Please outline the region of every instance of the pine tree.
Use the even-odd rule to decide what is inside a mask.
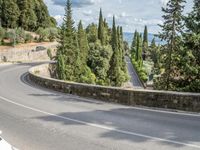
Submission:
[[[98,38],[101,42],[102,45],[105,45],[105,36],[104,33],[105,35],[104,30],[104,21],[102,13],[102,9],[100,9],[99,19],[98,32]]]
[[[189,14],[186,18],[185,20],[187,28],[189,31],[189,32],[193,33],[191,32],[198,34],[200,34],[200,0],[194,0],[194,4],[192,12],[190,13]]]
[[[180,48],[181,44],[180,34],[182,30],[183,26],[182,21],[183,15],[182,17],[183,8],[184,8],[183,4],[186,0],[170,0],[167,4],[167,8],[162,8],[162,10],[165,14],[163,16],[164,21],[163,25],[160,25],[162,29],[162,33],[159,33],[159,37],[163,40],[167,42],[168,43],[164,45],[163,44],[161,48],[162,54],[162,66],[165,70],[161,77],[158,81],[157,84],[157,88],[161,89],[170,90],[174,90],[176,82],[175,79],[178,75],[178,71],[177,64],[179,61],[179,54],[181,47]]]
[[[1,17],[2,22],[2,26],[6,28],[15,28],[17,27],[17,23],[20,13],[20,11],[17,5],[16,0],[3,0],[2,3],[2,7],[1,5],[2,11],[2,19]]]
[[[72,4],[70,0],[68,0],[67,3],[65,10],[65,15],[64,20],[61,31],[60,36],[60,46],[58,46],[57,54],[57,58],[63,58],[57,60],[57,64],[58,68],[64,68],[65,70],[65,80],[74,81],[78,80],[80,73],[80,59],[79,54],[80,54],[78,46],[78,40],[77,42],[76,32],[74,26],[74,22],[72,18],[72,11],[71,6]],[[63,64],[66,66],[62,67],[59,67],[59,64]],[[59,71],[58,69],[58,74],[60,74],[64,71]],[[59,77],[63,77],[63,75],[58,75]],[[62,59],[64,59],[64,62],[65,63],[59,61],[63,61]]]
[[[186,26],[187,28],[187,32],[183,34],[184,39],[184,43],[185,47],[182,51],[181,56],[181,67],[179,64],[179,68],[181,68],[182,79],[180,82],[179,86],[180,90],[185,91],[196,92],[200,92],[200,50],[199,52],[200,46],[200,1],[198,0],[194,0],[194,4],[192,12],[191,11],[185,19]]]

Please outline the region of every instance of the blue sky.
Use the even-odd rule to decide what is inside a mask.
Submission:
[[[76,23],[78,23],[80,19],[83,21],[84,26],[86,26],[90,23],[93,22],[97,23],[98,21],[99,9],[102,8],[104,17],[106,18],[110,25],[111,25],[112,21],[112,16],[114,15],[116,16],[117,24],[121,26],[123,26],[124,31],[128,32],[132,32],[136,29],[141,32],[143,31],[144,27],[144,25],[147,25],[150,33],[156,33],[160,30],[157,24],[162,24],[162,17],[161,7],[165,6],[168,0],[72,0],[73,4],[73,16],[74,18]],[[67,0],[44,0],[48,7],[51,16],[55,17],[59,24],[61,24],[63,15],[64,15],[64,8],[66,1]],[[192,1],[194,0],[187,0],[186,6],[185,9],[185,13],[188,13],[191,9],[193,4]]]

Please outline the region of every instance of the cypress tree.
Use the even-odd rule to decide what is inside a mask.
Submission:
[[[148,30],[146,24],[145,27],[143,37],[143,46],[146,42],[148,45]]]
[[[80,21],[78,27],[78,36],[77,34],[78,38],[78,42],[80,51],[80,58],[81,64],[85,64],[84,65],[87,63],[87,59],[89,47],[88,45],[87,36],[84,29],[83,28],[82,21]]]
[[[113,17],[113,22],[112,33],[112,37],[111,44],[112,42],[113,55],[111,59],[110,66],[110,74],[109,72],[111,84],[113,86],[121,86],[124,80],[124,76],[122,75],[124,75],[121,69],[120,62],[120,54],[118,44],[118,37],[115,21],[115,17]]]
[[[137,37],[138,33],[137,30],[135,30],[132,42],[131,47],[131,52],[132,58],[134,58],[136,54],[137,41]]]
[[[80,71],[80,59],[79,55],[80,53],[78,48],[78,44],[77,40],[76,33],[74,26],[74,22],[72,18],[72,11],[71,6],[72,4],[70,0],[68,0],[67,3],[65,10],[65,15],[64,20],[61,31],[60,36],[60,42],[59,40],[60,46],[58,46],[57,55],[58,55],[57,58],[61,57],[62,58],[63,56],[64,62],[65,63],[59,62],[63,59],[58,59],[57,64],[58,67],[60,63],[65,65],[65,67],[59,67],[61,68],[65,68],[65,80],[74,81],[78,80]],[[58,74],[59,74],[64,71],[59,72],[58,70]],[[60,74],[59,77],[62,77]]]
[[[176,82],[175,79],[177,76],[177,63],[179,63],[179,54],[181,47],[181,45],[180,34],[183,28],[182,20],[183,18],[182,13],[184,8],[183,4],[186,0],[170,0],[168,3],[166,8],[161,8],[164,13],[163,17],[164,21],[163,25],[160,25],[161,29],[162,27],[162,31],[163,32],[159,33],[159,37],[163,40],[167,42],[167,44],[161,46],[162,54],[162,66],[165,70],[161,77],[158,81],[157,83],[157,87],[162,89],[169,90],[174,90]]]
[[[101,42],[102,45],[105,45],[105,38],[104,35],[105,37],[104,32],[104,21],[102,13],[102,9],[100,9],[99,19],[98,32],[98,38]]]
[[[148,50],[148,30],[146,25],[145,27],[143,37],[143,53],[146,54]]]

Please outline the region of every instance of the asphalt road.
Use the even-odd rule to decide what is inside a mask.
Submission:
[[[127,67],[130,78],[130,82],[132,87],[135,88],[139,89],[143,89],[144,87],[139,78],[134,67],[133,66],[129,57],[127,55],[125,59],[126,59],[126,61]]]
[[[20,64],[18,65],[8,65],[0,66],[0,128],[3,132],[3,137],[13,145],[21,150],[196,150],[200,149],[200,114],[175,113],[139,108],[135,108],[114,104],[106,103],[98,101],[60,93],[41,88],[29,82],[25,72],[32,66],[27,64]]]

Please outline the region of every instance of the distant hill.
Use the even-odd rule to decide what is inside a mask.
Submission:
[[[124,40],[128,42],[129,44],[130,45],[131,45],[133,38],[134,33],[126,32],[124,32]],[[149,33],[148,36],[149,43],[151,43],[152,39],[155,37],[155,40],[157,44],[163,44],[163,43],[160,39],[154,36],[154,34]]]

